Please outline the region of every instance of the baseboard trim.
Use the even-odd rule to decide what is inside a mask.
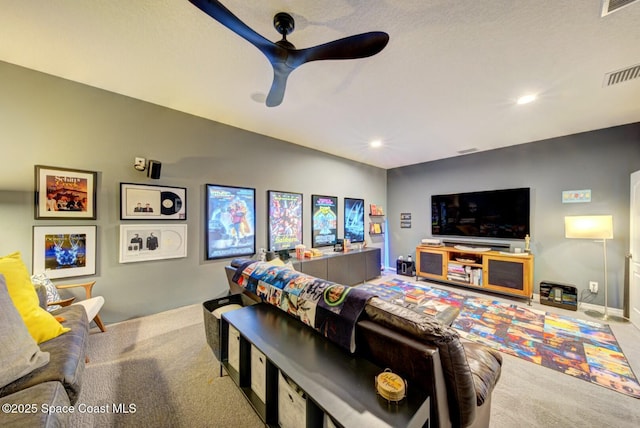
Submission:
[[[595,310],[600,312],[604,312],[604,306],[590,303],[583,302],[579,302],[578,308],[578,312],[583,312],[589,310]],[[619,317],[623,317],[623,310],[618,308],[613,308],[609,307],[608,312],[610,315],[614,315]],[[533,301],[540,302],[539,294],[533,294]]]

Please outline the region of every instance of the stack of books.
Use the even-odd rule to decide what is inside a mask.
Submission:
[[[473,268],[471,269],[470,278],[470,282],[471,284],[481,286],[483,281],[482,280],[483,272],[481,268]]]
[[[424,290],[419,289],[415,289],[406,293],[404,298],[406,303],[412,303],[418,305],[426,298],[426,294]]]
[[[447,278],[448,280],[461,282],[470,283],[470,268],[466,270],[465,266],[456,263],[448,262]]]

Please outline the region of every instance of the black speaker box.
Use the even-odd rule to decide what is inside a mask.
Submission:
[[[147,175],[151,178],[154,179],[159,179],[161,174],[161,162],[153,160],[150,160],[149,163]]]
[[[577,311],[578,296],[577,295],[577,287],[567,284],[556,283],[545,281],[540,282],[540,304],[551,306]]]

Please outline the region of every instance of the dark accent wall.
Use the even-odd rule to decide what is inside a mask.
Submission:
[[[539,293],[539,282],[544,281],[564,282],[577,286],[582,297],[588,302],[602,305],[604,301],[603,244],[587,240],[565,239],[564,234],[564,215],[579,215],[612,214],[614,223],[614,240],[607,242],[608,256],[609,307],[622,308],[624,273],[624,259],[629,247],[629,221],[630,173],[640,169],[640,123],[616,127],[562,137],[389,170],[387,179],[389,236],[389,256],[391,260],[412,253],[422,238],[431,237],[430,195],[496,189],[531,187],[531,245],[535,259],[535,292]],[[591,203],[562,204],[562,190],[592,189]],[[412,229],[400,229],[400,215],[403,211],[412,213]],[[600,282],[600,292],[594,296],[587,293],[589,279]],[[507,241],[513,246],[525,247],[523,241]]]

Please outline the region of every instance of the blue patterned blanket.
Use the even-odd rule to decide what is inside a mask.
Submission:
[[[369,299],[375,296],[371,291],[348,286],[321,279],[299,272],[288,266],[277,266],[267,262],[253,261],[241,262],[232,280],[237,284],[260,297],[262,301],[278,307],[321,333],[325,337],[351,352],[355,352],[355,325]]]

